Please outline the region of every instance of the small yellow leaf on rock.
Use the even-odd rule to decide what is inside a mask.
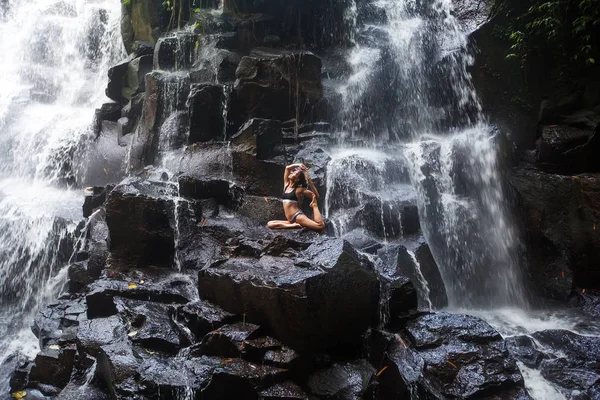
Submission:
[[[265,195],[264,199],[268,204],[269,200],[268,199]]]
[[[376,375],[377,377],[381,375],[388,367],[389,366],[385,366],[379,370]]]
[[[127,334],[129,335],[127,336],[131,337],[136,336],[138,333],[138,331],[133,331]]]
[[[221,364],[225,364],[230,363],[234,360],[231,358],[227,358],[229,359],[225,359],[221,361]]]
[[[202,222],[203,227],[207,222],[206,218],[204,218]]]
[[[147,349],[145,350],[148,354],[152,355],[156,353]]]
[[[582,293],[583,295],[586,291],[586,289],[582,289]]]
[[[453,368],[458,369],[458,368],[455,364],[448,360],[447,363],[453,367]]]
[[[137,288],[137,284],[136,284],[132,282],[133,283],[129,283],[128,287],[129,289],[133,289]]]
[[[15,399],[21,399],[25,398],[27,393],[24,391],[20,391],[16,392],[13,392],[12,395]]]
[[[60,346],[56,345],[51,345],[47,348],[54,350],[59,350],[60,348]]]
[[[561,271],[561,275],[564,280],[565,277],[565,272],[563,271]]]
[[[144,282],[146,281],[142,280],[138,283],[143,284],[144,284]]]

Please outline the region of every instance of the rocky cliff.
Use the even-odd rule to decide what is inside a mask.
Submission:
[[[562,361],[548,360],[526,336],[506,340],[486,322],[473,316],[430,311],[426,301],[440,309],[449,302],[437,264],[422,234],[415,199],[387,199],[360,192],[361,205],[333,196],[331,209],[353,209],[353,234],[336,238],[330,223],[326,234],[305,231],[268,231],[266,221],[283,218],[279,197],[284,166],[292,162],[308,163],[323,200],[326,196],[330,146],[339,140],[339,96],[327,85],[330,79],[349,70],[338,54],[352,43],[348,8],[357,6],[362,24],[381,17],[371,2],[250,0],[210,1],[123,0],[121,30],[128,57],[110,69],[106,94],[112,101],[96,110],[91,156],[76,178],[90,185],[83,208],[82,242],[69,265],[67,290],[53,303],[41,310],[32,328],[42,349],[34,359],[21,364],[11,377],[11,392],[27,398],[92,399],[337,399],[453,398],[530,399],[516,360],[545,368],[557,384],[594,399],[600,381],[583,380],[576,370],[598,371],[592,360],[598,339],[571,338],[577,358],[567,365],[575,379],[565,381],[556,371]],[[565,299],[573,290],[600,287],[596,247],[596,183],[594,149],[598,130],[595,112],[583,113],[571,103],[547,105],[534,151],[508,177],[522,206],[531,258],[530,278],[543,297]],[[475,67],[485,94],[502,85],[490,68],[493,49],[480,54]],[[561,350],[561,331],[535,338]],[[406,184],[407,173],[386,165],[384,172],[401,177],[393,184]],[[472,34],[483,50],[486,34],[489,24]],[[491,111],[492,119],[499,121],[508,114]],[[336,194],[358,188],[336,185]],[[585,91],[573,101],[577,104],[588,98]],[[586,298],[588,310],[595,306],[594,297]],[[386,242],[390,238],[405,238],[402,244]],[[375,173],[365,166],[364,176]],[[535,132],[539,122],[529,122]]]

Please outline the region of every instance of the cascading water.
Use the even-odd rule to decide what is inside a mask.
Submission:
[[[441,0],[425,3],[408,0],[400,1],[381,1],[372,3],[386,14],[384,20],[368,22],[358,29],[356,46],[350,51],[348,63],[352,72],[339,90],[343,98],[345,113],[353,116],[342,124],[354,137],[377,137],[368,144],[379,148],[384,141],[402,139],[395,145],[386,144],[387,150],[368,156],[366,150],[356,150],[364,154],[362,164],[351,161],[356,155],[342,158],[335,157],[329,167],[331,187],[336,194],[344,183],[348,184],[342,205],[338,209],[361,206],[366,194],[380,198],[383,228],[388,210],[381,194],[395,193],[399,184],[411,182],[418,205],[422,230],[428,241],[445,283],[450,307],[491,308],[506,305],[524,306],[526,301],[517,264],[514,234],[503,203],[504,198],[497,167],[497,157],[491,128],[486,125],[466,67],[473,61],[466,50],[466,38],[452,14],[452,1]],[[328,202],[327,213],[337,223],[339,233],[354,227],[344,223],[332,213]],[[395,164],[398,171],[389,173]],[[390,233],[383,231],[384,239]]]
[[[468,70],[473,61],[467,45],[467,37],[453,15],[453,1],[377,0],[369,4],[384,13],[371,13],[377,17],[362,16],[363,23],[356,26],[355,39],[347,59],[349,72],[338,90],[343,102],[341,128],[346,133],[339,149],[332,150],[332,159],[328,165],[326,211],[338,234],[353,238],[352,231],[365,230],[362,225],[377,226],[374,220],[366,221],[367,202],[385,217],[387,194],[403,201],[415,199],[418,206],[420,226],[438,266],[448,297],[449,309],[454,312],[474,314],[485,319],[504,336],[525,335],[544,329],[565,329],[585,335],[599,335],[598,327],[568,313],[529,310],[518,260],[517,236],[505,205],[497,140],[494,130],[486,121]],[[535,370],[521,366],[530,394],[538,399],[564,399],[564,395]],[[403,232],[391,241],[408,246],[413,239]],[[390,240],[388,231],[368,234]],[[415,272],[418,279],[425,278],[420,270]],[[377,247],[368,242],[368,252]]]
[[[0,391],[7,393],[9,374],[17,353],[30,357],[36,350],[36,340],[29,327],[38,307],[57,294],[66,279],[66,265],[73,250],[74,232],[81,217],[82,191],[65,189],[75,183],[76,168],[71,161],[74,152],[83,138],[91,135],[91,124],[95,108],[103,100],[108,68],[125,55],[117,26],[120,16],[119,1],[45,0],[9,0],[3,2],[0,17],[0,52],[3,58],[0,77],[0,169],[2,176],[0,183],[0,300]]]

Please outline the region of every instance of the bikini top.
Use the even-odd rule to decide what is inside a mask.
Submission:
[[[296,189],[299,187],[305,187],[301,184],[297,183],[294,185],[294,189],[290,192],[286,192],[289,186],[289,184],[285,186],[284,191],[281,196],[281,200],[286,200],[291,201],[298,202],[298,198],[296,194]]]

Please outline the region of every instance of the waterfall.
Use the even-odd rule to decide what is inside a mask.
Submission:
[[[468,70],[473,61],[467,45],[467,37],[454,18],[452,0],[436,0],[426,3],[413,0],[374,0],[371,5],[383,11],[385,17],[369,20],[356,28],[355,40],[347,58],[349,72],[338,90],[343,101],[341,127],[352,138],[341,145],[345,150],[335,153],[328,167],[328,196],[325,207],[327,216],[334,221],[338,235],[356,227],[356,216],[364,217],[365,213],[346,215],[374,198],[380,208],[384,242],[389,235],[391,223],[386,223],[385,211],[390,193],[398,202],[416,198],[422,231],[428,242],[445,284],[450,306],[454,308],[495,308],[508,305],[524,307],[527,303],[517,261],[516,234],[505,206],[493,128],[486,121]],[[406,184],[413,188],[407,195]]]
[[[37,344],[29,327],[38,307],[56,295],[66,280],[66,265],[73,250],[74,233],[81,218],[83,190],[67,189],[77,184],[75,179],[77,167],[73,162],[73,156],[84,139],[91,136],[91,124],[95,108],[103,101],[108,68],[124,56],[118,25],[120,14],[120,1],[44,0],[9,0],[2,3],[4,8],[0,20],[0,52],[3,58],[0,75],[0,170],[0,277],[2,284],[0,291],[0,390],[6,392],[11,366],[16,360],[12,355],[19,353],[29,356],[35,354]]]

